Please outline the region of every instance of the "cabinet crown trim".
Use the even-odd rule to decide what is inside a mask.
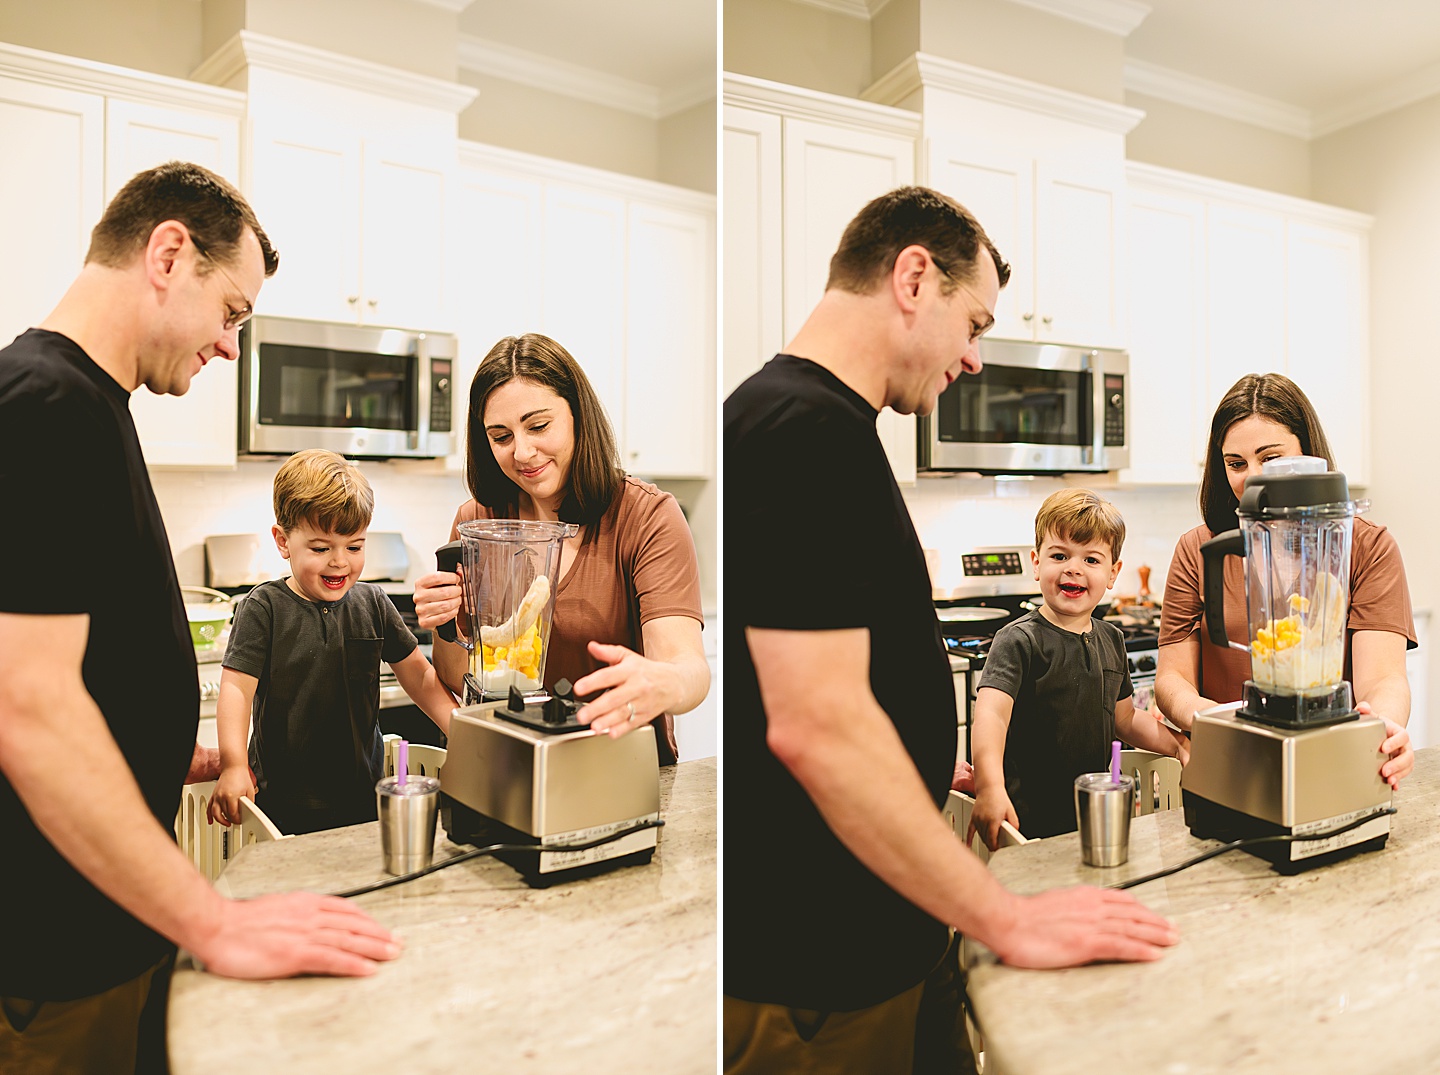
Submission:
[[[794,118],[841,124],[909,138],[917,137],[920,130],[921,114],[912,111],[737,74],[725,73],[723,77],[724,103]]]
[[[940,89],[1007,106],[1017,107],[1113,133],[1128,134],[1145,116],[1144,111],[924,53],[916,52],[872,84],[862,95],[865,100],[889,103],[905,99],[923,89]]]
[[[251,66],[328,82],[346,89],[357,90],[457,114],[470,105],[479,93],[476,88],[418,74],[241,29],[192,73],[194,80],[218,84],[228,83]]]
[[[0,75],[95,94],[170,107],[190,107],[242,117],[244,113],[245,95],[236,91],[99,62],[81,59],[0,42]]]
[[[1369,233],[1375,218],[1365,213],[1226,181],[1128,160],[1125,165],[1127,183],[1134,189],[1160,193],[1176,194],[1241,204],[1247,207],[1281,213],[1294,220]]]
[[[557,181],[623,197],[640,199],[648,203],[713,214],[717,213],[717,199],[715,195],[640,178],[481,143],[461,141],[458,145],[458,158],[461,165],[537,181]]]

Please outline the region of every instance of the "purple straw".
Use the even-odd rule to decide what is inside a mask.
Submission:
[[[1122,743],[1118,740],[1113,740],[1111,750],[1111,782],[1117,785],[1120,781],[1121,759],[1121,749]]]
[[[408,744],[407,740],[399,739],[395,745],[395,755],[397,784],[403,785],[407,782],[408,758]],[[1115,757],[1118,759],[1118,752]]]

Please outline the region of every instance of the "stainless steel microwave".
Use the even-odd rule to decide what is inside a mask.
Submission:
[[[287,454],[317,446],[355,458],[434,458],[453,452],[453,384],[458,344],[452,335],[256,316],[243,327],[240,337],[240,452],[251,454]]]
[[[1107,471],[1129,466],[1127,398],[1128,356],[1124,351],[987,340],[979,345],[983,368],[978,375],[963,374],[940,395],[934,413],[918,420],[917,464],[921,470],[978,472],[984,474],[1028,474]]]

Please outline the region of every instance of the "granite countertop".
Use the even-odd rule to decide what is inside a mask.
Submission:
[[[411,1070],[549,1073],[714,1072],[717,1054],[717,765],[713,757],[660,770],[661,817],[666,821],[653,862],[539,890],[529,888],[511,868],[488,856],[356,899],[359,905],[402,939],[406,950],[372,977],[357,979],[307,978],[268,982],[232,981],[200,972],[182,952],[169,1003],[169,1049],[174,1075],[243,1070],[301,1075]],[[240,898],[287,890],[341,891],[384,878],[376,823],[249,846],[227,867],[216,888]],[[436,862],[465,851],[450,841],[437,831]]]
[[[1440,747],[1418,750],[1416,770],[1395,794],[1391,834],[1386,848],[1286,878],[1258,858],[1238,850],[1131,890],[1144,904],[1178,924],[1182,939],[1156,963],[1100,965],[1056,971],[1027,971],[1001,966],[982,948],[970,971],[969,992],[983,1034],[988,1075],[1058,1075],[1112,1069],[1170,1075],[1300,1072],[1322,1075],[1379,1070],[1409,1072],[1440,1070],[1440,1023],[1432,1015],[1440,972]],[[1129,863],[1109,870],[1081,866],[1077,835],[1060,836],[997,852],[989,866],[1006,887],[1024,894],[1069,884],[1111,884],[1176,864],[1217,843],[1192,839],[1179,809],[1134,819]]]

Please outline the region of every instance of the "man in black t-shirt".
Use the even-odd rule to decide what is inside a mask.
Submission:
[[[163,1019],[170,961],[181,944],[214,973],[245,979],[306,973],[364,974],[399,950],[387,932],[343,900],[300,893],[242,902],[223,899],[178,849],[172,827],[182,783],[193,768],[199,699],[193,647],[167,538],[129,411],[130,393],[143,383],[156,393],[180,395],[209,360],[237,358],[237,332],[278,260],[249,206],[231,184],[196,165],[173,162],[139,174],[121,189],[94,230],[84,266],[54,311],[0,352],[0,501],[8,511],[0,536],[0,561],[12,566],[0,588],[0,816],[6,883],[0,886],[0,918],[9,926],[0,968],[0,1072],[118,1073],[166,1070]]]
[[[955,766],[957,721],[952,683],[936,620],[923,553],[874,426],[881,408],[928,415],[941,391],[963,372],[979,372],[977,341],[989,326],[1009,269],[972,216],[943,194],[911,186],[869,203],[844,232],[822,300],[785,350],[726,399],[724,440],[726,541],[724,1062],[727,1073],[963,1071],[969,1059],[959,1007],[954,947],[947,948],[947,926],[954,926],[1017,966],[1064,966],[1099,959],[1152,959],[1176,939],[1173,927],[1122,893],[1079,888],[1022,899],[1005,891],[940,818]]]

